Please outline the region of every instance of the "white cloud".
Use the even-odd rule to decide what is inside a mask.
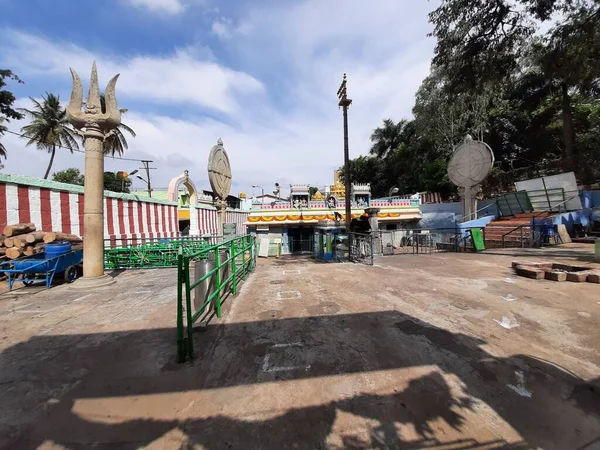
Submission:
[[[146,9],[154,13],[158,13],[177,14],[183,11],[184,6],[180,0],[124,0],[132,6],[139,8]]]
[[[137,131],[138,138],[131,139],[128,157],[153,159],[158,170],[151,173],[156,187],[165,187],[171,178],[188,168],[199,186],[208,187],[206,165],[210,147],[221,137],[230,156],[233,172],[233,190],[251,192],[251,184],[258,184],[269,190],[275,181],[283,185],[304,182],[323,185],[331,182],[333,170],[343,164],[342,115],[337,106],[336,92],[344,72],[348,73],[348,87],[353,103],[349,113],[351,158],[368,152],[370,132],[388,117],[397,120],[411,115],[415,92],[428,71],[435,40],[425,38],[428,31],[427,13],[436,7],[435,2],[415,2],[411,0],[394,0],[330,2],[306,0],[293,4],[258,7],[252,2],[248,11],[220,11],[219,16],[232,18],[211,23],[208,31],[219,35],[237,71],[219,64],[219,52],[209,58],[181,49],[168,56],[134,55],[130,58],[97,55],[66,43],[51,43],[22,33],[0,56],[0,64],[7,53],[13,62],[24,67],[18,73],[68,78],[67,66],[72,65],[86,78],[92,59],[97,58],[101,76],[107,77],[118,71],[122,73],[118,86],[118,97],[149,100],[163,107],[158,111],[131,110],[123,119]],[[5,171],[27,173],[32,171],[27,156],[22,158],[10,149]],[[181,106],[193,104],[225,113],[225,120],[209,118],[200,109],[197,113],[181,112]],[[133,170],[137,164],[107,159],[107,170]],[[68,167],[77,161],[83,167],[82,156],[60,155],[56,164]]]
[[[218,37],[222,39],[227,39],[232,36],[231,26],[232,24],[230,19],[224,18],[220,18],[222,19],[217,19],[213,21],[211,28],[212,33]]]
[[[86,83],[93,60],[97,60],[100,78],[106,81],[116,73],[121,74],[117,87],[118,97],[128,97],[150,102],[177,104],[185,103],[193,104],[228,113],[234,113],[239,107],[235,99],[236,93],[259,94],[263,91],[262,83],[246,73],[232,70],[213,61],[208,51],[206,60],[198,59],[199,53],[197,47],[192,46],[177,50],[169,56],[139,55],[129,58],[94,54],[76,45],[62,42],[52,42],[38,36],[5,30],[4,34],[7,41],[11,44],[0,58],[0,62],[20,73],[36,76],[54,77],[68,83],[70,77],[67,67],[73,67]]]

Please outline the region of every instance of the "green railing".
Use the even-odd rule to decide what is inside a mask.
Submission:
[[[191,255],[209,247],[223,238],[214,237],[187,236],[176,238],[159,238],[143,240],[139,239],[119,239],[119,246],[115,246],[114,240],[105,240],[104,259],[105,269],[114,269],[157,268],[177,267],[179,250],[182,249],[184,255]]]
[[[233,238],[202,249],[195,253],[187,254],[182,247],[178,249],[177,264],[178,269],[177,292],[177,353],[179,362],[184,362],[188,357],[193,358],[193,325],[203,314],[207,316],[211,313],[209,305],[213,304],[214,313],[219,319],[222,314],[221,308],[223,301],[229,293],[236,296],[240,282],[244,281],[255,266],[255,236],[247,235]],[[201,304],[192,301],[192,292],[207,280],[209,280],[206,298]],[[196,279],[195,269],[191,276],[190,264],[200,261],[208,261],[207,268],[212,267]],[[224,279],[220,279],[228,273],[230,274]],[[210,311],[205,312],[208,306]]]

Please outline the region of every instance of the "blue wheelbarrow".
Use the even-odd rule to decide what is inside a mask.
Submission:
[[[33,284],[38,276],[43,275],[45,279],[46,287],[49,289],[56,274],[62,275],[65,282],[69,283],[74,282],[78,275],[78,270],[77,266],[81,265],[83,260],[83,248],[72,250],[70,243],[58,243],[46,245],[46,252],[6,262],[0,264],[0,272],[6,273],[9,290],[12,290],[13,286],[16,282],[21,282],[27,286]]]

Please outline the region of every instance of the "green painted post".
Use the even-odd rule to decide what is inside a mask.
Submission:
[[[249,238],[250,242],[249,249],[250,253],[249,264],[249,270],[251,273],[254,269],[254,263],[253,265],[254,259],[254,241],[253,236],[250,235]]]
[[[215,252],[215,265],[216,269],[215,276],[216,281],[215,284],[217,292],[216,297],[216,313],[218,318],[221,318],[221,285],[220,274],[219,251],[219,245],[217,245],[214,250]]]
[[[187,324],[187,336],[188,344],[187,342],[188,353],[191,359],[193,356],[193,326],[192,309],[192,305],[190,284],[190,272],[189,267],[190,261],[189,257],[183,257],[183,265],[185,285],[186,293],[186,302]]]
[[[177,288],[177,358],[179,363],[185,362],[185,350],[183,334],[184,334],[183,327],[184,327],[183,318],[183,304],[182,273],[183,257],[180,249],[178,256]]]
[[[242,237],[240,240],[240,245],[242,250],[241,254],[242,258],[242,263],[241,267],[242,273],[242,278],[245,282],[246,276],[246,268],[247,262],[246,257],[247,245],[246,241],[247,241],[246,237]]]
[[[236,253],[235,240],[234,238],[231,242],[232,268],[232,291],[233,295],[237,295],[237,270],[236,257],[237,259]]]

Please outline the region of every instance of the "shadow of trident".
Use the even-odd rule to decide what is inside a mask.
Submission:
[[[81,80],[77,73],[71,68],[73,87],[70,100],[66,109],[68,121],[78,130],[78,134],[83,138],[85,151],[84,214],[84,252],[83,265],[84,279],[100,281],[100,277],[104,278],[103,252],[104,224],[103,184],[104,172],[104,141],[112,135],[121,122],[121,113],[117,103],[115,91],[118,74],[109,81],[104,95],[105,107],[103,112],[98,83],[98,75],[95,61],[92,68],[88,97],[82,112],[83,90]]]

